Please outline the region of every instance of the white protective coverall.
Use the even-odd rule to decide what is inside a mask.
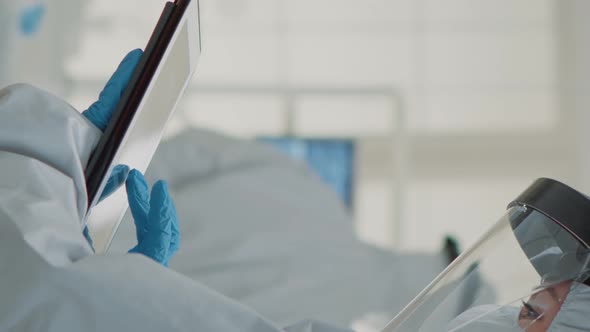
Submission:
[[[0,331],[136,331],[147,332],[151,331],[330,332],[348,331],[307,320],[281,330],[252,311],[175,272],[163,267],[140,254],[95,255],[82,234],[81,221],[86,212],[87,200],[83,171],[90,154],[102,133],[67,103],[45,92],[27,85],[14,85],[0,90],[0,267]]]

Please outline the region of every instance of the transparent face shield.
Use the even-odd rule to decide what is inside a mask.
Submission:
[[[408,332],[525,331],[530,332],[557,331],[552,325],[562,309],[568,295],[590,290],[587,285],[590,275],[590,251],[561,226],[537,210],[518,205],[508,209],[506,215],[473,247],[458,258],[384,328],[383,332]],[[583,321],[587,318],[590,331],[590,303],[582,303],[588,314],[582,317]],[[572,295],[569,300],[578,298]],[[572,302],[566,305],[572,308]]]

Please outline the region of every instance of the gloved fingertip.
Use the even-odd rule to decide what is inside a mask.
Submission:
[[[139,170],[135,169],[131,169],[129,173],[129,177],[131,178],[132,177],[142,177],[142,173]]]
[[[114,172],[124,172],[126,174],[130,172],[130,167],[124,164],[117,164],[113,169]]]
[[[129,167],[121,164],[114,167],[111,172],[109,176],[108,180],[104,188],[99,201],[104,200],[121,187],[126,181],[129,171]]]
[[[129,187],[129,185],[131,186],[135,189],[148,190],[147,180],[146,182],[145,178],[141,172],[136,169],[133,169],[128,173],[126,182]]]
[[[167,182],[163,180],[158,180],[154,185],[152,189],[151,195],[150,206],[159,206],[160,210],[164,211],[172,217],[172,212],[170,208],[172,204],[171,198],[169,193],[168,188]]]
[[[141,196],[143,200],[143,198],[149,196],[149,187],[143,175],[138,171],[134,169],[129,172],[127,176],[126,183],[127,191],[129,195]],[[130,199],[133,197],[129,197]]]
[[[159,181],[154,184],[152,189],[150,201],[150,207],[148,219],[153,223],[153,227],[157,228],[163,235],[166,235],[166,246],[168,249],[172,232],[172,224],[174,216],[170,208],[171,204],[171,200],[167,188],[167,183],[163,181]]]
[[[130,80],[133,73],[143,54],[142,49],[135,49],[128,53],[121,62],[99,95],[98,101],[92,104],[83,114],[97,127],[102,131],[105,130],[118,103]]]
[[[157,207],[157,209],[150,210],[150,218],[155,218],[156,212],[160,221],[159,229],[165,234],[169,244],[168,249],[168,257],[172,256],[173,254],[177,252],[180,246],[180,234],[177,215],[175,207],[168,189],[168,185],[166,181],[160,180],[153,185],[150,204],[151,207]]]
[[[121,62],[116,72],[120,72],[124,70],[130,70],[128,74],[126,72],[124,81],[129,81],[130,76],[128,77],[126,76],[130,75],[137,65],[139,61],[143,54],[142,50],[138,48],[133,50],[129,52]]]
[[[126,181],[126,188],[129,206],[137,228],[141,230],[145,225],[149,209],[149,191],[147,183],[140,171],[134,169],[129,172]]]
[[[167,181],[163,180],[159,180],[154,184],[154,188],[158,188],[158,190],[161,190],[165,192],[168,192],[168,186]]]
[[[125,60],[130,61],[140,60],[139,59],[143,54],[143,50],[139,48],[136,48],[128,53],[126,56]]]
[[[103,113],[102,108],[103,108],[102,103],[100,100],[94,103],[86,110],[82,112],[82,115],[90,122],[96,127],[100,130],[104,132],[107,126],[107,121],[101,114]]]
[[[119,164],[114,167],[111,173],[111,175],[118,184],[121,184],[125,182],[127,177],[128,177],[129,171],[129,167],[126,165]]]

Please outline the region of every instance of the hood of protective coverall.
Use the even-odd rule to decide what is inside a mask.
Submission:
[[[85,164],[89,157],[91,151],[100,137],[100,131],[92,125],[74,109],[66,103],[46,93],[27,85],[14,85],[0,91],[0,160],[2,172],[1,179],[2,195],[0,199],[0,212],[3,220],[11,220],[14,225],[19,228],[28,244],[53,265],[64,265],[92,253],[87,243],[80,233],[81,226],[80,222],[86,213],[87,202],[84,175]]]
[[[558,313],[553,320],[547,332],[590,332],[590,286],[578,282],[574,282],[571,287],[569,292]]]
[[[168,331],[313,332],[344,331],[323,325],[308,322],[283,329],[278,328],[252,311],[212,291],[190,279],[165,268],[138,254],[118,254],[94,255],[82,234],[81,221],[86,212],[87,202],[83,169],[100,136],[100,132],[68,104],[56,97],[28,85],[14,85],[0,91],[0,238],[0,331]]]

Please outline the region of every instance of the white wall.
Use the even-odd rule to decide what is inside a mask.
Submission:
[[[409,2],[402,7],[407,11],[408,25],[389,28],[398,30],[389,37],[401,35],[410,53],[397,63],[406,69],[395,83],[404,93],[409,132],[407,161],[404,168],[402,219],[399,225],[391,225],[386,221],[401,212],[392,210],[399,197],[390,194],[388,176],[395,173],[393,162],[381,157],[392,145],[372,140],[361,140],[360,178],[357,183],[365,194],[360,203],[363,207],[359,220],[359,230],[366,239],[388,246],[400,246],[404,248],[438,250],[445,234],[455,234],[463,244],[471,243],[502,214],[507,204],[537,177],[548,176],[576,183],[577,167],[573,164],[574,152],[564,147],[571,141],[562,135],[569,116],[558,108],[558,81],[556,21],[556,1],[422,0]]]
[[[564,0],[559,2],[558,15],[559,46],[560,52],[559,64],[560,70],[560,108],[562,112],[566,112],[571,115],[569,126],[573,129],[570,133],[572,145],[576,150],[576,163],[580,170],[580,178],[577,183],[578,187],[586,193],[590,193],[590,151],[588,147],[590,140],[590,96],[588,92],[590,88],[590,22],[585,14],[590,10],[590,2],[582,0]]]
[[[65,96],[67,81],[64,71],[65,60],[77,43],[80,37],[77,33],[80,25],[79,17],[87,0],[81,0],[73,2],[65,0],[51,0],[50,5],[40,23],[38,31],[34,35],[26,36],[22,34],[19,28],[20,12],[31,2],[23,1],[0,0],[0,86],[16,83],[27,83],[35,85],[61,96]]]

